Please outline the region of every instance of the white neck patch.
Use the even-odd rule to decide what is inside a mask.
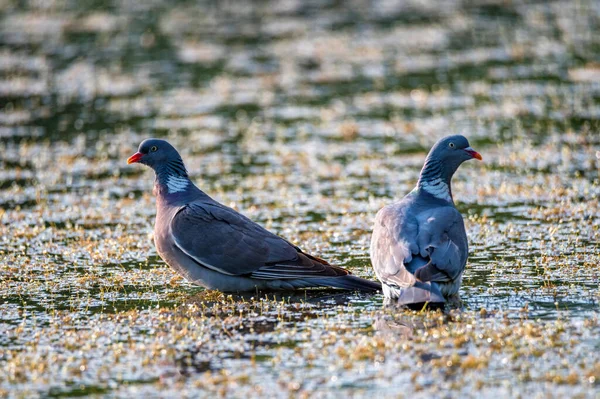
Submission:
[[[421,187],[426,191],[435,197],[441,199],[451,202],[452,199],[448,185],[439,178],[433,180],[421,183]]]
[[[167,178],[167,183],[168,193],[171,194],[173,193],[185,191],[189,183],[188,179],[184,177],[169,175]]]

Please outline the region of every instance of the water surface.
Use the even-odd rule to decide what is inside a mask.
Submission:
[[[597,303],[600,299],[600,9],[595,1],[503,2],[342,2],[260,1],[245,3],[170,1],[71,1],[17,2],[0,0],[0,332],[0,396],[140,396],[144,395],[235,396],[449,396],[598,397],[600,374]],[[124,162],[145,137],[165,137],[180,150],[193,178],[204,191],[309,251],[372,279],[368,253],[371,225],[377,210],[412,190],[428,148],[443,135],[464,133],[486,161],[466,163],[455,176],[453,190],[457,206],[465,216],[470,242],[470,256],[461,293],[465,309],[444,313],[382,310],[382,297],[323,291],[278,295],[227,296],[192,286],[177,276],[157,257],[152,240],[154,210],[151,170]]]

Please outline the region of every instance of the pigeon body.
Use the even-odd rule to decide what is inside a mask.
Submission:
[[[141,163],[150,166],[156,173],[154,190],[157,200],[157,212],[154,231],[154,239],[158,254],[172,268],[188,280],[204,287],[225,292],[239,292],[261,290],[290,290],[312,287],[332,287],[351,290],[376,291],[382,289],[379,283],[352,276],[350,272],[304,252],[296,246],[269,231],[232,209],[217,202],[194,185],[189,177],[179,153],[166,140],[148,139],[141,143],[137,152],[128,159],[128,163]]]
[[[475,158],[481,160],[481,155],[472,149],[465,137],[458,135],[446,137],[437,142],[431,150],[425,162],[416,188],[398,202],[384,207],[377,213],[373,230],[370,252],[372,263],[377,276],[382,283],[382,288],[387,301],[391,301],[403,305],[426,303],[444,303],[449,297],[457,296],[468,256],[468,242],[462,216],[454,206],[451,188],[451,179],[456,170],[464,161]]]

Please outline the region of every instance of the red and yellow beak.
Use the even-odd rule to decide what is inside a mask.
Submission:
[[[476,151],[472,148],[470,147],[468,147],[464,149],[471,157],[477,159],[481,161],[483,160],[482,156]]]
[[[127,159],[127,164],[130,164],[139,162],[143,155],[142,153],[138,152],[135,153]]]

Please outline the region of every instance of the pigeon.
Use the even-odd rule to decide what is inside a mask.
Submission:
[[[158,254],[172,268],[189,281],[206,288],[227,292],[244,292],[260,290],[291,290],[313,287],[331,287],[349,290],[373,292],[382,290],[379,283],[354,276],[348,271],[302,251],[299,247],[272,233],[238,212],[216,201],[199,189],[189,178],[188,173],[180,155],[174,147],[165,140],[147,139],[140,144],[137,152],[127,159],[127,164],[140,163],[151,167],[155,173],[154,193],[156,197],[157,212],[154,229],[154,240]]]
[[[382,283],[382,289],[386,303],[402,305],[428,304],[441,304],[458,300],[458,294],[468,255],[468,242],[462,216],[454,204],[451,187],[452,176],[463,162],[474,158],[482,161],[482,156],[471,147],[467,139],[461,135],[454,135],[443,138],[436,143],[430,151],[423,167],[416,187],[400,201],[386,206],[377,213],[373,229],[370,250],[370,255],[373,267],[378,278]]]

